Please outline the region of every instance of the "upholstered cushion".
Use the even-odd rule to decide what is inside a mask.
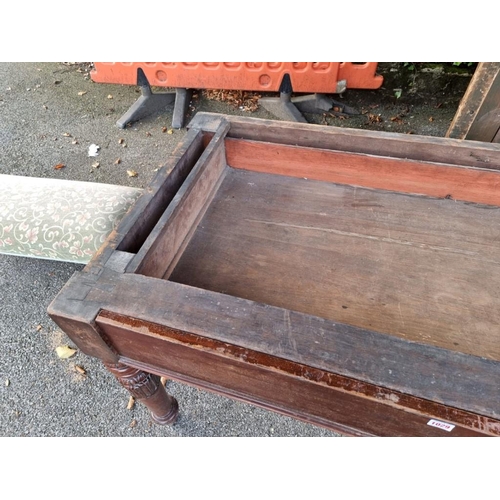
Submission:
[[[0,175],[0,253],[81,263],[87,263],[102,244],[115,225],[141,193],[140,189],[112,185],[53,179]]]

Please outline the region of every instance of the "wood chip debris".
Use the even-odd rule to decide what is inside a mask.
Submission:
[[[137,420],[135,419],[133,419],[130,424],[129,426],[130,428],[134,428],[137,424]]]
[[[134,170],[127,170],[127,173],[129,177],[137,177],[138,175],[138,173]]]
[[[77,95],[82,96],[84,95],[88,92],[86,91],[81,91],[77,93],[79,94]]]
[[[203,90],[202,93],[205,98],[209,100],[212,100],[229,103],[232,107],[249,112],[255,112],[259,107],[258,101],[262,96],[254,92],[235,90]]]
[[[64,137],[71,137],[71,134],[70,134],[66,132],[62,134]]]
[[[63,168],[65,168],[65,164],[61,163],[60,163],[56,165],[55,164],[54,169],[59,170]]]
[[[117,158],[114,163],[116,165],[117,165],[121,163],[121,159],[119,158]]]
[[[100,162],[98,161],[94,161],[91,166],[93,167],[91,168],[99,168],[100,166]]]
[[[122,138],[121,137],[118,141],[119,144],[123,144],[124,143],[124,139]]]
[[[135,404],[135,400],[131,395],[130,397],[127,406],[127,410],[132,410],[134,408]]]
[[[42,325],[38,324],[36,328],[37,332],[38,331],[42,330]]]
[[[162,384],[165,388],[168,379],[165,377],[161,377],[160,380],[161,386]]]
[[[7,378],[5,381],[5,385],[7,388],[10,384],[10,380]]]

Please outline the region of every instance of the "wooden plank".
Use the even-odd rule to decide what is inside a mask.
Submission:
[[[109,246],[116,246],[117,250],[135,254],[140,248],[164,211],[173,198],[203,152],[203,133],[199,130],[191,130],[179,144],[167,160],[165,165],[159,170],[152,181],[134,205],[133,209],[123,218],[110,240]]]
[[[500,361],[500,290],[496,285],[500,280],[500,259],[497,254],[500,235],[500,209],[489,209],[448,200],[437,200],[330,184],[314,181],[231,169],[171,277],[173,281],[309,314],[352,325]]]
[[[224,138],[229,125],[224,121],[176,194],[141,248],[127,268],[127,272],[135,272],[154,277],[161,277],[171,269],[186,244],[214,194],[226,168],[224,142]]]
[[[500,62],[484,62],[479,63],[468,87],[460,103],[454,118],[445,136],[452,138],[491,142],[496,142],[495,137],[500,128]]]
[[[445,138],[372,131],[287,122],[223,115],[232,124],[227,137],[282,144],[359,153],[429,162],[500,170],[500,145]],[[191,122],[190,126],[212,132],[222,115],[206,113],[198,113]]]
[[[85,300],[117,314],[129,315],[132,304],[134,318],[221,341],[380,386],[400,392],[497,419],[500,417],[500,400],[497,395],[500,384],[500,363],[490,360],[418,343],[305,314],[163,280],[154,280],[137,274],[126,274],[117,278],[116,274],[104,271]]]
[[[262,353],[257,353],[189,334],[159,327],[153,324],[102,311],[97,320],[108,340],[120,354],[122,362],[248,402],[348,434],[426,436],[477,436],[484,432],[494,435],[500,432],[500,427],[498,422],[442,405],[388,392],[380,388],[342,377],[336,377],[331,374],[305,366],[285,362]],[[441,418],[457,425],[450,434],[426,425],[431,418]],[[403,399],[411,407],[403,409],[401,403]]]
[[[234,139],[227,138],[226,143],[227,162],[229,166],[248,170],[359,186],[371,188],[460,200],[493,205],[500,205],[500,172],[451,166],[446,166],[429,163],[318,149]]]

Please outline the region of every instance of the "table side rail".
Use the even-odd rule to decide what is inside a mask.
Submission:
[[[240,350],[235,346],[212,341],[208,343],[199,337],[188,333],[164,328],[162,337],[144,334],[144,324],[134,328],[112,319],[104,312],[99,315],[97,322],[111,344],[119,354],[121,362],[140,369],[173,378],[211,391],[238,399],[312,423],[352,435],[419,436],[471,436],[500,434],[500,422],[433,402],[419,399],[345,377],[247,350]],[[426,425],[431,418],[438,418],[456,426],[450,434]]]

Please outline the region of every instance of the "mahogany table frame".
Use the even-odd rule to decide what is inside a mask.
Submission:
[[[124,386],[148,407],[155,422],[162,424],[174,423],[178,412],[177,403],[158,381],[162,375],[350,435],[415,436],[471,436],[500,434],[500,362],[332,321],[323,318],[177,283],[168,280],[218,188],[226,168],[241,161],[240,168],[258,171],[262,162],[274,162],[273,157],[286,158],[278,175],[304,176],[296,160],[305,154],[313,163],[308,176],[319,181],[353,184],[357,186],[500,206],[500,146],[447,139],[383,133],[201,113],[194,118],[184,139],[90,263],[71,278],[49,307],[49,315],[85,354],[99,358]],[[426,424],[432,419],[455,425],[451,433]],[[331,155],[347,161],[329,161]]]

